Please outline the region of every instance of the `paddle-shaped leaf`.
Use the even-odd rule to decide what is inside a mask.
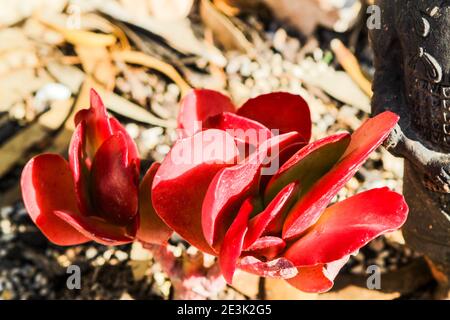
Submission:
[[[230,167],[222,168],[211,182],[204,197],[202,209],[202,230],[208,244],[214,248],[219,249],[226,231],[230,225],[243,201],[247,198],[257,193],[259,189],[260,171],[268,156],[278,153],[274,150],[282,149],[291,144],[298,142],[299,136],[296,132],[273,137],[264,143],[243,163]]]
[[[161,164],[155,162],[151,165],[140,184],[139,191],[139,205],[140,225],[136,236],[141,242],[153,244],[162,244],[167,242],[172,233],[172,231],[161,219],[156,213],[153,207],[151,197],[151,189],[154,177]]]
[[[251,199],[246,199],[243,203],[236,217],[224,237],[224,241],[219,254],[219,264],[223,275],[226,281],[231,284],[238,260],[241,254],[245,235],[247,231],[247,225],[248,219],[253,210],[253,207]]]
[[[299,181],[301,185],[301,192],[304,194],[310,189],[312,185],[332,168],[341,157],[347,148],[350,142],[350,135],[347,133],[333,135],[311,143],[301,149],[288,160],[271,179],[266,187],[264,199],[266,203],[270,202],[286,185],[295,181]]]
[[[62,219],[85,236],[99,243],[106,245],[120,245],[131,242],[133,241],[137,231],[139,220],[137,219],[130,221],[129,225],[115,225],[101,218],[94,216],[82,216],[79,212],[63,211],[55,211],[55,215]]]
[[[75,124],[77,125],[84,121],[86,125],[86,151],[89,157],[92,159],[97,150],[106,139],[110,137],[113,132],[110,124],[106,109],[98,93],[93,89],[90,90],[90,108],[81,110],[75,115]]]
[[[340,270],[349,260],[349,255],[339,260],[324,265],[324,264],[308,267],[298,267],[298,275],[292,278],[286,280],[289,284],[298,289],[304,292],[313,293],[321,293],[329,291],[332,287],[334,283],[334,280]]]
[[[163,221],[193,245],[202,250],[209,253],[214,253],[204,236],[202,230],[202,203],[211,180],[215,177],[218,171],[233,164],[238,156],[238,152],[233,138],[224,131],[211,129],[195,134],[194,136],[179,140],[175,144],[162,163],[155,176],[152,188],[152,199],[154,208]]]
[[[258,214],[249,221],[249,229],[245,238],[244,247],[246,249],[253,245],[256,240],[264,234],[275,234],[281,231],[284,216],[287,212],[292,204],[299,189],[299,185],[296,183],[291,183],[286,186],[262,212]]]
[[[257,121],[272,130],[279,130],[280,134],[297,131],[302,136],[304,142],[308,142],[311,137],[311,125],[312,127],[310,112],[308,105],[304,99],[300,96],[284,92],[277,92],[258,96],[258,97],[248,100],[243,106],[238,109],[237,114],[244,117]]]
[[[373,189],[356,195],[341,202],[337,203],[326,209],[315,225],[308,230],[306,234],[289,247],[284,256],[298,266],[313,266],[319,264],[325,264],[337,260],[354,252],[381,234],[400,228],[406,220],[408,208],[403,196],[391,191],[387,188]]]
[[[269,129],[256,121],[228,112],[225,112],[211,117],[204,121],[204,128],[213,128],[226,131],[240,142],[247,143],[256,146],[269,139],[273,136]]]
[[[64,220],[55,215],[55,211],[78,212],[77,200],[76,199],[72,176],[67,161],[58,155],[50,154],[42,154],[31,159],[24,168],[21,177],[21,185],[23,201],[28,212],[33,221],[47,238],[52,242],[58,245],[73,245],[83,243],[91,240],[84,236]]]
[[[326,174],[300,199],[289,213],[283,228],[283,239],[291,239],[300,235],[317,221],[323,211],[328,205],[332,199],[339,191],[351,178],[362,165],[373,151],[384,141],[397,123],[399,118],[396,114],[389,112],[384,112],[371,119],[367,120],[361,127],[356,130],[352,136],[350,144],[339,162]]]
[[[224,112],[235,112],[235,107],[229,98],[222,94],[216,91],[205,89],[195,89],[188,93],[182,100],[178,117],[178,128],[182,129],[182,136],[185,137],[191,136],[199,131],[204,129],[202,126],[204,121],[210,117],[218,115]]]
[[[128,158],[128,147],[125,138],[120,131],[107,139],[96,152],[91,169],[91,182],[92,202],[97,213],[106,220],[113,223],[125,225],[135,218],[138,212],[138,190],[139,168],[132,162]]]
[[[280,255],[284,251],[286,244],[284,240],[278,237],[270,236],[265,236],[256,240],[252,245],[245,249],[244,255],[248,254],[259,258],[263,258],[270,261]]]

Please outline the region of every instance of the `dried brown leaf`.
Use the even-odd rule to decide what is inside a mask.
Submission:
[[[120,21],[137,26],[159,36],[167,41],[168,44],[176,50],[186,54],[193,54],[202,57],[207,60],[223,66],[226,64],[226,60],[222,53],[216,48],[212,48],[206,44],[203,40],[198,38],[193,31],[191,23],[188,18],[169,21],[158,19],[141,10],[136,11],[134,7],[129,5],[121,5],[118,3],[111,3],[111,5],[100,8],[102,12]]]
[[[150,0],[149,3],[150,11],[153,16],[159,19],[166,20],[177,20],[182,19],[187,17],[190,12],[193,5],[194,0]]]
[[[365,93],[367,96],[372,97],[373,93],[371,83],[364,75],[357,59],[349,49],[338,39],[333,39],[331,42],[331,48],[335,54],[337,59],[343,68]]]
[[[150,56],[144,53],[136,51],[114,51],[112,54],[113,59],[119,61],[139,65],[156,70],[164,74],[175,82],[179,87],[183,96],[192,88],[173,66],[158,59]]]
[[[200,7],[200,14],[205,25],[212,30],[217,40],[225,49],[229,50],[236,49],[249,54],[252,54],[254,50],[253,46],[247,39],[243,33],[233,24],[229,18],[221,13],[210,0],[201,0]]]
[[[79,57],[80,58],[83,69],[86,73],[91,75],[106,88],[110,91],[114,90],[115,84],[115,80],[117,72],[116,67],[113,65],[110,53],[105,47],[89,47],[80,45],[75,47],[75,50]]]
[[[58,62],[51,62],[47,64],[46,68],[51,75],[53,77],[59,82],[63,84],[71,90],[72,94],[77,94],[85,78],[85,75],[80,69],[73,66],[69,65],[62,64]]]
[[[61,33],[64,37],[66,41],[74,45],[84,46],[91,47],[105,47],[114,45],[118,39],[112,34],[103,34],[84,30],[70,29],[62,27],[54,23],[45,20],[41,18],[38,20],[45,25]]]

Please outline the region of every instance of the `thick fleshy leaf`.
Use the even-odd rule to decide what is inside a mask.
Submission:
[[[390,133],[398,122],[399,120],[399,116],[392,112],[386,111],[379,114],[372,118],[366,120],[352,135],[350,144],[346,151],[342,157],[341,162],[347,159],[348,156],[353,156],[349,159],[358,160],[362,157],[366,157],[379,146],[380,146]]]
[[[162,163],[155,177],[152,188],[152,199],[155,210],[165,223],[194,246],[208,253],[215,254],[214,250],[209,246],[203,235],[201,219],[202,215],[202,204],[207,189],[211,181],[218,171],[233,164],[238,156],[238,152],[233,137],[223,131],[212,129],[195,134],[194,136],[177,141]]]
[[[155,162],[151,165],[140,184],[139,191],[139,205],[140,225],[136,236],[139,241],[152,244],[163,244],[167,242],[172,233],[172,231],[161,219],[156,213],[153,207],[151,197],[151,189],[155,174],[161,165]]]
[[[208,243],[213,247],[218,250],[224,235],[234,218],[244,199],[256,194],[259,189],[259,184],[261,168],[267,159],[268,154],[278,154],[277,150],[282,149],[288,145],[298,142],[299,136],[297,133],[289,133],[271,138],[260,146],[257,151],[253,154],[243,163],[220,170],[211,182],[204,198],[202,209],[202,221],[203,233]]]
[[[120,225],[126,225],[136,217],[138,210],[138,190],[139,170],[133,162],[129,164],[128,155],[128,147],[126,139],[122,133],[118,132],[106,140],[98,150],[93,161],[91,172],[91,179],[92,201],[96,210],[95,214],[102,217],[107,221]]]
[[[140,158],[137,146],[133,139],[131,137],[126,130],[120,123],[116,118],[112,117],[109,119],[113,134],[119,133],[120,131],[125,139],[128,149],[128,155],[127,157],[128,161],[127,165],[129,166],[130,164],[134,162],[137,168],[140,168]]]
[[[261,165],[257,163],[245,163],[220,170],[213,178],[205,195],[202,207],[202,227],[203,233],[208,243],[217,250],[219,250],[226,231],[234,219],[237,212],[244,199],[257,193],[259,180],[259,174]]]
[[[126,226],[122,226],[114,225],[101,218],[92,216],[90,217],[83,216],[78,213],[65,211],[55,211],[55,214],[61,219],[68,223],[82,234],[87,237],[99,243],[106,245],[119,245],[131,242],[133,241],[137,230],[137,226],[139,222],[137,217]]]
[[[253,207],[251,199],[246,199],[243,203],[236,217],[225,235],[224,240],[219,253],[219,263],[221,271],[226,281],[231,284],[238,260],[241,254],[243,247],[244,238],[248,228],[247,223],[251,213],[253,212]]]
[[[244,247],[246,250],[251,246],[264,234],[276,234],[281,231],[284,216],[287,212],[292,204],[293,197],[297,194],[299,187],[298,183],[291,183],[284,188],[264,210],[249,221],[249,228],[245,238]]]
[[[248,254],[258,258],[261,257],[267,260],[271,260],[277,257],[282,253],[286,246],[286,244],[284,240],[278,237],[270,236],[265,236],[256,240],[252,245],[245,249],[244,255]]]
[[[266,187],[264,199],[266,203],[270,202],[286,185],[295,181],[300,181],[303,194],[319,179],[332,168],[345,152],[350,142],[350,135],[347,133],[333,135],[311,143],[301,149],[288,160],[271,179]]]
[[[385,140],[398,121],[399,117],[395,114],[391,112],[383,112],[375,117],[366,121],[361,127],[356,130],[352,136],[351,141],[346,151],[339,162],[326,174],[297,202],[289,213],[283,228],[283,239],[291,239],[300,235],[317,221],[323,211],[338,192],[351,178],[362,165],[373,151]]]
[[[322,264],[314,266],[308,267],[298,267],[298,274],[296,277],[289,279],[285,279],[289,284],[301,291],[309,293],[323,293],[329,291],[333,286],[335,277],[336,277],[340,270],[347,262],[349,259],[349,255],[341,259],[324,265]]]
[[[276,172],[274,174],[276,174],[283,165],[292,157],[303,148],[308,145],[307,143],[303,142],[298,142],[287,146],[279,152],[277,162],[278,160],[278,168]],[[273,174],[268,178],[270,179],[273,175]]]
[[[140,162],[138,151],[136,145],[123,126],[113,117],[109,118],[99,95],[93,90],[91,90],[91,108],[83,110],[77,113],[75,121],[77,125],[74,133],[72,137],[69,149],[69,156],[70,164],[73,175],[78,204],[81,211],[84,215],[92,214],[94,210],[91,202],[90,187],[90,168],[96,152],[101,145],[112,135],[118,132],[122,133],[126,141],[128,147],[127,166],[131,166],[133,161],[135,166],[138,170]]]
[[[238,109],[237,114],[257,121],[269,128],[275,130],[280,130],[280,134],[296,131],[303,137],[303,141],[308,142],[311,137],[311,127],[312,127],[310,111],[307,103],[301,96],[283,92],[277,92],[258,96],[258,97],[248,100],[243,106]]]
[[[235,112],[235,107],[229,98],[219,92],[206,89],[194,89],[185,96],[181,102],[178,118],[178,126],[182,131],[182,136],[185,137],[191,136],[203,129],[202,127],[203,121],[207,120],[208,118],[219,114],[223,112]]]
[[[75,191],[78,207],[81,213],[86,216],[92,214],[93,210],[90,192],[90,170],[92,163],[92,159],[89,158],[85,150],[86,140],[86,122],[84,121],[78,124],[72,136],[69,148],[69,163],[73,178]]]
[[[298,266],[309,266],[328,263],[337,260],[354,252],[381,234],[399,229],[407,218],[408,208],[403,196],[386,188],[371,190],[361,193],[327,208],[315,225],[308,230],[306,234],[289,247],[284,256]]]
[[[90,108],[81,110],[75,115],[75,123],[77,126],[82,122],[86,122],[86,151],[89,157],[92,159],[97,150],[103,143],[107,139],[112,135],[112,130],[106,109],[98,93],[93,89],[90,90]]]
[[[241,142],[250,144],[256,146],[267,140],[273,136],[271,132],[268,128],[256,121],[238,115],[230,112],[224,112],[209,118],[204,123],[204,127],[209,128],[213,128],[227,131],[231,135]]]
[[[42,154],[31,159],[24,168],[21,177],[21,185],[22,197],[26,208],[32,220],[49,240],[58,245],[75,245],[89,241],[90,239],[84,236],[70,225],[56,216],[54,211],[69,211],[78,212],[78,208],[73,183],[72,177],[68,163],[61,156],[53,154]]]
[[[238,267],[242,270],[262,277],[266,277],[280,279],[287,279],[294,278],[298,273],[297,268],[287,259],[282,257],[268,262],[264,262],[252,256],[246,256],[241,258],[239,262]]]
[[[268,184],[271,179],[287,161],[304,147],[308,144],[305,142],[297,142],[299,143],[294,143],[290,145],[279,151],[278,155],[272,156],[271,159],[270,164],[265,166],[265,168],[270,167],[270,170],[266,171],[266,174],[262,175],[260,183],[260,194],[263,196]]]

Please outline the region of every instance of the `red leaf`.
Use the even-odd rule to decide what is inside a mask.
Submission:
[[[301,96],[291,94],[284,92],[277,92],[258,96],[258,97],[248,100],[242,107],[238,109],[237,114],[257,121],[261,123],[270,129],[279,130],[281,134],[295,131],[299,132],[305,142],[309,141],[311,137],[311,120],[310,111],[307,103]]]
[[[298,180],[301,184],[302,193],[304,193],[319,179],[332,168],[344,153],[350,142],[350,135],[347,133],[333,135],[311,143],[302,148],[286,162],[282,166],[276,174],[271,179],[266,187],[264,199],[265,203],[269,203],[286,185]]]
[[[90,193],[89,194],[90,186],[90,168],[93,160],[89,158],[85,150],[86,138],[85,131],[86,133],[86,123],[83,121],[78,124],[72,136],[69,148],[69,162],[74,182],[75,193],[79,209],[83,215],[88,215],[92,214],[93,210]]]
[[[137,146],[133,139],[131,137],[126,130],[120,123],[116,118],[112,117],[108,120],[110,120],[111,127],[113,132],[113,134],[117,134],[118,132],[122,133],[122,135],[125,139],[127,146],[128,151],[127,154],[128,163],[127,164],[128,166],[134,163],[138,169],[140,166],[140,158]]]
[[[264,277],[274,278],[281,279],[287,279],[292,278],[296,276],[298,272],[297,268],[288,260],[282,257],[268,262],[264,262],[252,256],[247,256],[242,258],[239,262],[238,267],[244,271]]]
[[[227,283],[231,284],[238,260],[242,251],[244,239],[247,229],[247,224],[249,217],[253,210],[253,206],[251,200],[247,199],[242,205],[236,217],[225,235],[224,240],[219,253],[219,264],[223,275]]]
[[[262,257],[268,260],[272,260],[281,254],[285,248],[286,244],[284,240],[278,237],[270,236],[265,236],[256,240],[252,245],[245,249],[245,251],[243,254],[247,255],[248,254],[255,257]]]
[[[138,221],[138,217],[130,222],[128,226],[122,226],[114,225],[103,219],[98,217],[92,216],[89,217],[80,215],[79,213],[64,211],[55,211],[55,214],[61,219],[68,223],[82,234],[87,237],[99,243],[106,245],[120,245],[131,242],[133,241],[137,230]]]
[[[385,140],[398,121],[399,117],[391,112],[384,112],[371,119],[367,120],[352,136],[350,144],[339,162],[310,189],[307,194],[300,199],[288,215],[283,230],[283,239],[290,239],[300,235],[317,221],[323,211],[338,192],[351,178],[362,165],[373,151]]]
[[[75,245],[89,241],[90,239],[84,236],[67,223],[56,216],[54,211],[69,211],[78,212],[77,202],[76,200],[72,177],[68,163],[61,156],[52,154],[42,154],[31,159],[24,168],[21,177],[21,187],[23,200],[26,208],[30,216],[33,221],[50,241],[58,245]]]
[[[216,91],[204,89],[195,89],[186,95],[181,102],[181,105],[178,117],[178,126],[183,132],[183,137],[187,137],[193,135],[202,129],[202,123],[210,117],[217,115],[223,112],[235,112],[235,107],[229,98],[222,94]]]
[[[233,164],[238,154],[233,138],[224,131],[212,129],[195,134],[194,136],[177,141],[162,163],[154,179],[152,190],[152,199],[155,210],[165,223],[189,242],[201,250],[214,255],[214,250],[210,247],[203,236],[201,219],[202,205],[206,191],[211,181],[219,170]]]
[[[292,203],[293,198],[297,193],[299,189],[298,184],[294,183],[291,183],[284,188],[264,210],[249,221],[249,229],[245,238],[244,247],[246,249],[250,247],[253,243],[265,233],[272,232],[272,233],[281,232],[282,222],[284,215]],[[271,226],[273,228],[267,228]]]
[[[208,243],[218,251],[226,231],[235,217],[237,211],[243,200],[257,192],[261,165],[257,163],[245,163],[238,165],[222,169],[213,178],[205,194],[202,207],[202,227],[203,233]]]
[[[244,199],[257,193],[260,176],[261,168],[267,159],[267,155],[271,153],[277,154],[276,150],[284,148],[286,146],[296,142],[299,137],[298,133],[290,133],[271,138],[260,146],[256,152],[247,159],[244,163],[220,170],[211,182],[204,198],[202,209],[202,222],[203,232],[208,243],[213,247],[217,249],[219,248],[225,232],[232,221]]]
[[[105,141],[98,150],[93,161],[91,172],[91,181],[92,199],[97,215],[115,224],[126,225],[137,215],[138,209],[138,190],[139,170],[133,162],[130,163],[128,156],[128,148],[126,139],[122,133],[118,132]]]
[[[309,267],[302,267],[298,268],[298,274],[296,277],[289,279],[285,279],[288,283],[299,290],[309,293],[323,293],[329,291],[333,286],[335,278],[342,267],[348,262],[349,256],[346,256],[340,260],[324,265],[323,264]]]
[[[155,162],[151,165],[140,184],[139,193],[139,203],[140,225],[136,237],[139,240],[145,243],[158,244],[165,244],[173,232],[161,219],[156,213],[153,207],[151,197],[151,187],[156,173],[160,166],[160,164]]]
[[[78,125],[82,122],[86,122],[86,134],[87,138],[86,151],[89,157],[92,159],[95,153],[104,141],[110,137],[112,133],[112,129],[109,122],[109,118],[107,114],[106,109],[98,93],[93,89],[90,90],[90,108],[81,110],[75,115],[75,124]]]
[[[401,195],[391,191],[387,188],[366,191],[329,207],[322,215],[316,224],[301,238],[291,245],[285,254],[286,258],[293,262],[297,266],[309,266],[328,263],[337,260],[354,252],[379,235],[400,228],[406,220],[408,209],[407,205]]]
[[[276,156],[272,157],[271,162],[269,166],[264,166],[267,167],[272,166],[271,171],[261,177],[260,186],[260,193],[263,195],[266,189],[269,182],[273,176],[273,175],[277,173],[282,166],[293,156],[300,150],[308,144],[304,142],[299,142],[297,143],[293,143],[281,150]]]
[[[205,128],[213,128],[226,131],[240,142],[250,144],[255,146],[259,145],[273,136],[270,130],[256,121],[228,112],[224,112],[209,118],[204,123]]]

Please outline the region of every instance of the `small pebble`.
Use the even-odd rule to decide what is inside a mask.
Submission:
[[[139,126],[135,123],[129,123],[125,125],[125,129],[132,139],[137,139],[137,138],[139,135],[139,130],[140,132]]]
[[[87,250],[86,251],[86,258],[89,259],[93,259],[96,255],[97,257],[98,250],[92,247]]]
[[[114,255],[115,255],[116,258],[120,261],[126,261],[124,260],[128,259],[128,254],[126,252],[119,250],[117,250]]]

